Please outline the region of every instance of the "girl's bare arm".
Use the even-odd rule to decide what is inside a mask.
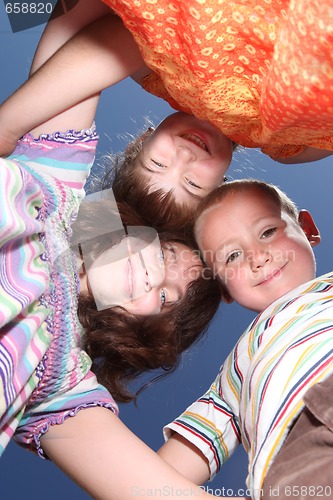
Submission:
[[[70,128],[79,130],[91,126],[101,90],[138,71],[143,64],[138,48],[131,35],[124,27],[120,19],[114,13],[105,16],[106,12],[102,9],[103,17],[85,27],[71,39],[73,32],[78,29],[78,25],[73,26],[69,23],[63,35],[59,36],[59,30],[55,24],[60,22],[62,17],[50,22],[41,40],[32,67],[32,75],[23,86],[4,102],[0,108],[0,155],[9,154],[23,134],[29,131],[36,135]],[[86,7],[87,0],[81,0]],[[50,57],[54,50],[58,51]],[[88,0],[89,6],[93,3]]]
[[[136,497],[145,498],[160,498],[164,496],[172,498],[189,498],[213,497],[180,474],[172,467],[165,462],[130,431],[114,413],[103,408],[97,407],[80,411],[75,417],[67,419],[63,424],[51,426],[47,433],[41,438],[43,448],[49,457],[69,476],[95,499],[102,500],[132,500]]]

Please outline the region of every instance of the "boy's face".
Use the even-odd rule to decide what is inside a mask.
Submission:
[[[207,263],[221,279],[232,299],[247,308],[259,312],[283,295],[299,285],[311,280],[315,277],[315,260],[311,246],[300,225],[280,209],[275,200],[258,188],[252,187],[237,193],[229,194],[217,205],[203,214],[196,223],[196,235],[199,246]]]

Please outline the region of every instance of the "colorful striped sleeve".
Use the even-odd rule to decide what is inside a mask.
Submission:
[[[75,416],[79,411],[98,406],[106,408],[118,415],[118,407],[110,394],[102,385],[98,384],[96,377],[90,370],[85,377],[72,388],[66,391],[53,394],[40,403],[26,409],[15,434],[15,439],[17,443],[31,450],[38,453],[41,458],[47,458],[41,445],[41,438],[49,429],[53,425],[59,425],[69,418]]]
[[[240,443],[240,431],[238,421],[238,412],[227,403],[222,393],[221,382],[224,378],[225,364],[222,367],[217,377],[206,393],[194,403],[178,418],[164,428],[164,435],[167,440],[172,434],[172,432],[177,432],[197,447],[207,459],[210,467],[211,479],[218,472],[223,464],[230,456]],[[230,358],[226,363],[231,362]]]

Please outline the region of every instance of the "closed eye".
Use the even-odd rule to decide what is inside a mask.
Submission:
[[[156,166],[160,168],[166,168],[166,166],[162,164],[161,163],[156,161],[153,159],[151,159],[152,163]]]
[[[187,178],[185,178],[187,184],[194,187],[198,189],[202,189],[202,187],[200,187],[200,186],[196,184],[192,181]]]

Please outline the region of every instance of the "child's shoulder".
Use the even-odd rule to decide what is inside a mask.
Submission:
[[[260,313],[254,321],[252,325],[260,324],[264,325],[273,324],[274,322],[281,321],[297,314],[314,311],[317,307],[330,307],[333,303],[333,271],[324,275],[317,277],[312,280],[297,287],[281,297]]]
[[[22,137],[10,158],[18,162],[31,171],[33,175],[52,183],[52,179],[56,179],[71,189],[81,190],[84,185],[91,168],[94,161],[98,141],[98,137],[94,124],[91,128],[80,131],[75,131],[71,130],[64,132],[57,132],[50,134],[41,134],[37,139],[29,134]]]

